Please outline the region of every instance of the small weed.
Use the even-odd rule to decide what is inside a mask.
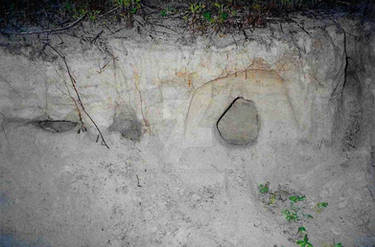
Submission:
[[[303,216],[307,219],[313,219],[314,217],[310,214],[306,214],[302,213]]]
[[[218,10],[218,18],[219,22],[223,22],[228,18],[228,14],[226,10],[226,6],[223,4],[221,4],[217,2],[215,2],[215,6]]]
[[[258,189],[261,194],[265,194],[269,192],[269,184],[271,183],[267,182],[264,184],[259,184]]]
[[[123,7],[121,8],[125,11],[127,11],[132,14],[136,14],[138,10],[140,10],[142,6],[141,5],[141,0],[115,0],[115,4],[118,6]]]
[[[313,247],[313,246],[309,241],[308,236],[309,235],[305,234],[303,239],[301,240],[297,240],[296,243],[298,245],[301,247]]]
[[[76,10],[78,9],[73,9],[74,15],[73,13],[73,18],[77,19],[78,18],[82,16],[87,14],[88,11],[85,9],[80,9]]]
[[[63,7],[67,12],[68,10],[68,12],[73,10],[73,7],[71,2],[65,2],[63,6]]]
[[[323,247],[343,247],[342,243],[335,243],[335,242],[332,244],[323,244]]]
[[[299,196],[293,195],[295,196],[290,196],[289,199],[291,202],[295,203],[299,201],[303,201],[307,198],[304,196]]]
[[[171,7],[167,7],[163,9],[160,11],[161,16],[163,17],[167,17],[169,15],[176,13],[176,9]]]
[[[276,201],[276,194],[274,193],[270,193],[270,195],[268,205],[271,205],[275,203]]]
[[[317,209],[318,207],[319,209],[326,208],[328,206],[328,202],[321,202],[317,203],[316,207],[317,205]]]
[[[319,202],[315,204],[313,208],[307,208],[307,197],[296,192],[292,192],[285,186],[279,185],[277,191],[272,191],[270,188],[270,182],[266,182],[266,183],[258,185],[258,189],[260,197],[265,205],[269,206],[269,209],[273,210],[280,207],[287,206],[281,212],[282,216],[285,218],[288,223],[295,224],[303,224],[307,223],[309,219],[314,219],[313,215],[308,213],[311,209],[317,213],[319,213],[323,210],[328,207],[328,202]],[[297,233],[290,237],[296,240],[296,244],[301,247],[313,247],[312,243],[309,241],[307,229],[304,225],[298,227]],[[324,245],[326,247],[344,247],[341,243],[333,243]]]
[[[205,20],[209,22],[213,22],[214,20],[212,16],[211,12],[207,11],[203,13],[203,16]]]
[[[284,209],[282,212],[283,215],[288,222],[292,222],[291,221],[295,222],[299,220],[300,219],[296,212],[293,210]]]
[[[298,228],[298,232],[296,233],[306,233],[307,232],[305,227],[303,226],[302,226]]]
[[[190,10],[193,16],[194,16],[200,13],[205,7],[205,5],[201,3],[191,3],[190,6]]]
[[[323,210],[323,209],[328,207],[328,202],[320,202],[316,204],[314,208],[314,209],[317,213],[321,213]]]
[[[92,10],[94,11],[90,11],[88,14],[89,20],[93,22],[96,21],[97,17],[100,13],[100,11],[98,10]]]

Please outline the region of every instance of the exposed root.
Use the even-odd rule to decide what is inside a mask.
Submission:
[[[80,17],[80,18],[64,27],[55,29],[44,30],[40,31],[19,32],[5,32],[3,33],[10,35],[8,34],[17,35],[28,35],[39,34],[43,34],[48,33],[46,34],[56,33],[60,32],[65,31],[75,26],[83,20],[87,15],[86,14]]]
[[[134,81],[136,90],[139,95],[140,100],[140,104],[141,112],[144,124],[147,130],[149,130],[151,133],[151,127],[149,122],[145,116],[143,109],[143,99],[141,91],[139,88],[138,81],[139,80],[138,76],[137,71],[136,72],[134,67],[133,70],[134,68],[135,77],[136,77]]]
[[[47,46],[51,48],[63,61],[70,79],[73,88],[77,97],[77,101],[73,99],[73,100],[77,107],[79,114],[80,119],[83,123],[82,118],[78,105],[78,103],[82,110],[90,120],[93,124],[97,130],[102,140],[103,145],[105,145],[109,150],[110,148],[106,142],[104,137],[100,129],[89,113],[87,111],[81,99],[80,94],[76,86],[76,81],[71,72],[66,60],[65,56],[54,47],[47,43]]]

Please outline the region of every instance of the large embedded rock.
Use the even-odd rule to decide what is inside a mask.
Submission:
[[[217,128],[221,136],[224,140],[230,144],[240,145],[244,145],[255,142],[258,136],[259,128],[259,121],[258,114],[254,101],[248,100],[241,98],[236,98],[233,102],[220,118],[217,123]]]

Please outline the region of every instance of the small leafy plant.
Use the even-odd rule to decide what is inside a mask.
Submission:
[[[324,209],[328,207],[328,202],[320,202],[316,204],[314,208],[314,209],[317,213],[321,213],[323,210]]]
[[[100,14],[100,10],[92,10],[94,11],[90,11],[88,14],[89,20],[93,22],[97,20],[97,16]]]
[[[190,11],[192,14],[194,16],[200,13],[206,6],[204,4],[200,3],[191,3],[190,6]]]
[[[293,210],[285,209],[282,212],[283,215],[288,222],[292,222],[291,221],[295,222],[301,219],[299,217],[297,214],[298,213]]]
[[[203,13],[203,16],[205,20],[209,22],[213,22],[214,20],[210,11],[207,11]]]
[[[122,9],[131,13],[132,14],[136,14],[138,10],[140,10],[142,6],[141,5],[141,0],[115,0],[115,2],[118,6],[122,7]]]
[[[322,209],[322,208],[326,208],[328,206],[328,202],[321,202],[317,203],[317,208]]]
[[[306,198],[305,196],[301,196],[293,195],[294,196],[290,196],[289,199],[291,202],[296,203],[300,201],[304,201]]]
[[[303,226],[302,226],[298,228],[298,232],[296,233],[306,233],[307,232],[305,227]]]
[[[320,213],[324,209],[328,207],[328,202],[318,202],[312,207],[307,208],[307,197],[295,192],[291,193],[289,189],[285,186],[279,185],[277,191],[272,191],[270,187],[270,183],[266,181],[266,183],[258,185],[258,189],[261,199],[265,205],[270,206],[270,209],[274,209],[282,205],[286,206],[281,212],[282,215],[288,223],[296,224],[294,225],[301,224],[298,227],[297,233],[293,235],[297,245],[301,247],[313,247],[313,245],[308,238],[309,234],[306,228],[303,224],[309,221],[305,220],[314,219],[313,215],[309,214],[310,210]],[[342,243],[337,243],[333,243],[323,246],[330,247],[343,247]]]
[[[164,8],[160,11],[160,15],[163,17],[167,17],[169,15],[174,14],[176,13],[176,9],[172,7],[168,6]]]
[[[335,243],[335,242],[332,244],[324,244],[323,247],[343,247],[342,243]]]
[[[258,189],[261,194],[265,194],[269,192],[269,184],[271,183],[267,182],[264,184],[260,184],[258,185]]]
[[[295,243],[301,247],[313,247],[313,246],[309,241],[308,236],[309,235],[305,234],[303,239],[295,241],[297,242]]]
[[[218,15],[219,19],[217,19],[221,22],[224,22],[228,17],[228,13],[226,11],[226,6],[223,4],[221,4],[217,2],[215,2],[215,6],[218,10]]]

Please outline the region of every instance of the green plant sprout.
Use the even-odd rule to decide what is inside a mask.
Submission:
[[[323,244],[323,247],[343,247],[342,243],[339,243],[333,242],[333,244]]]
[[[317,203],[316,207],[320,209],[325,208],[328,206],[328,202],[320,202],[318,203]]]
[[[295,203],[299,201],[303,201],[307,198],[304,196],[299,196],[293,195],[295,196],[290,196],[289,199],[291,202]]]
[[[190,10],[193,15],[194,16],[202,11],[205,7],[205,5],[200,3],[199,4],[197,3],[191,3],[190,6]]]
[[[141,0],[115,0],[115,2],[116,4],[124,9],[128,10],[131,14],[135,14],[140,8],[141,10]]]
[[[313,246],[309,241],[308,236],[309,235],[305,234],[303,239],[301,240],[297,240],[296,243],[298,245],[301,247],[313,247]]]
[[[314,209],[317,213],[321,213],[324,208],[328,207],[328,202],[321,202],[317,203],[314,207]]]
[[[141,0],[137,0],[133,1],[133,7],[131,8],[131,12],[132,14],[136,14],[139,9],[141,9]]]
[[[264,184],[259,184],[258,189],[261,194],[265,194],[269,192],[269,184],[271,183],[267,182]]]
[[[228,14],[225,10],[225,5],[223,4],[221,4],[217,2],[215,2],[215,6],[218,10],[219,21],[222,22],[223,22],[228,18]]]
[[[270,195],[268,205],[271,205],[275,203],[276,201],[276,197],[275,193],[270,193]]]
[[[306,233],[307,232],[305,227],[303,226],[302,226],[298,228],[298,232],[296,233]]]
[[[300,224],[295,235],[294,239],[296,240],[296,244],[300,247],[313,247],[313,244],[309,240],[308,236],[308,232],[306,228],[303,224],[309,221],[305,219],[313,219],[314,217],[306,211],[306,204],[301,203],[299,202],[307,201],[307,197],[304,195],[297,195],[300,193],[296,192],[292,193],[287,190],[282,190],[281,184],[276,192],[270,189],[270,182],[267,181],[266,183],[258,185],[258,189],[259,193],[263,195],[261,198],[264,204],[269,206],[270,205],[275,204],[277,200],[280,200],[280,203],[286,202],[284,203],[290,202],[289,206],[287,205],[281,212],[282,216],[290,223],[292,222]],[[312,209],[319,213],[323,209],[328,207],[328,202],[317,202]],[[322,245],[328,247],[342,247],[344,246],[340,243],[333,242],[333,243]],[[284,192],[283,196],[286,195],[289,200],[285,200],[282,196],[281,192]],[[278,204],[272,207],[277,207]]]
[[[310,214],[306,214],[302,213],[303,216],[308,219],[313,219],[314,217]]]
[[[283,215],[288,222],[294,221],[295,222],[299,220],[300,220],[299,215],[298,217],[297,212],[288,210],[289,209],[284,209],[282,212]]]
[[[213,20],[211,12],[207,11],[203,13],[203,16],[205,20],[209,22],[213,22],[214,18]]]
[[[89,20],[93,22],[96,21],[97,17],[100,13],[100,10],[93,10],[95,11],[90,11],[88,14]]]
[[[63,8],[67,11],[72,11],[73,9],[73,7],[71,3],[67,1],[67,2],[64,3]]]

